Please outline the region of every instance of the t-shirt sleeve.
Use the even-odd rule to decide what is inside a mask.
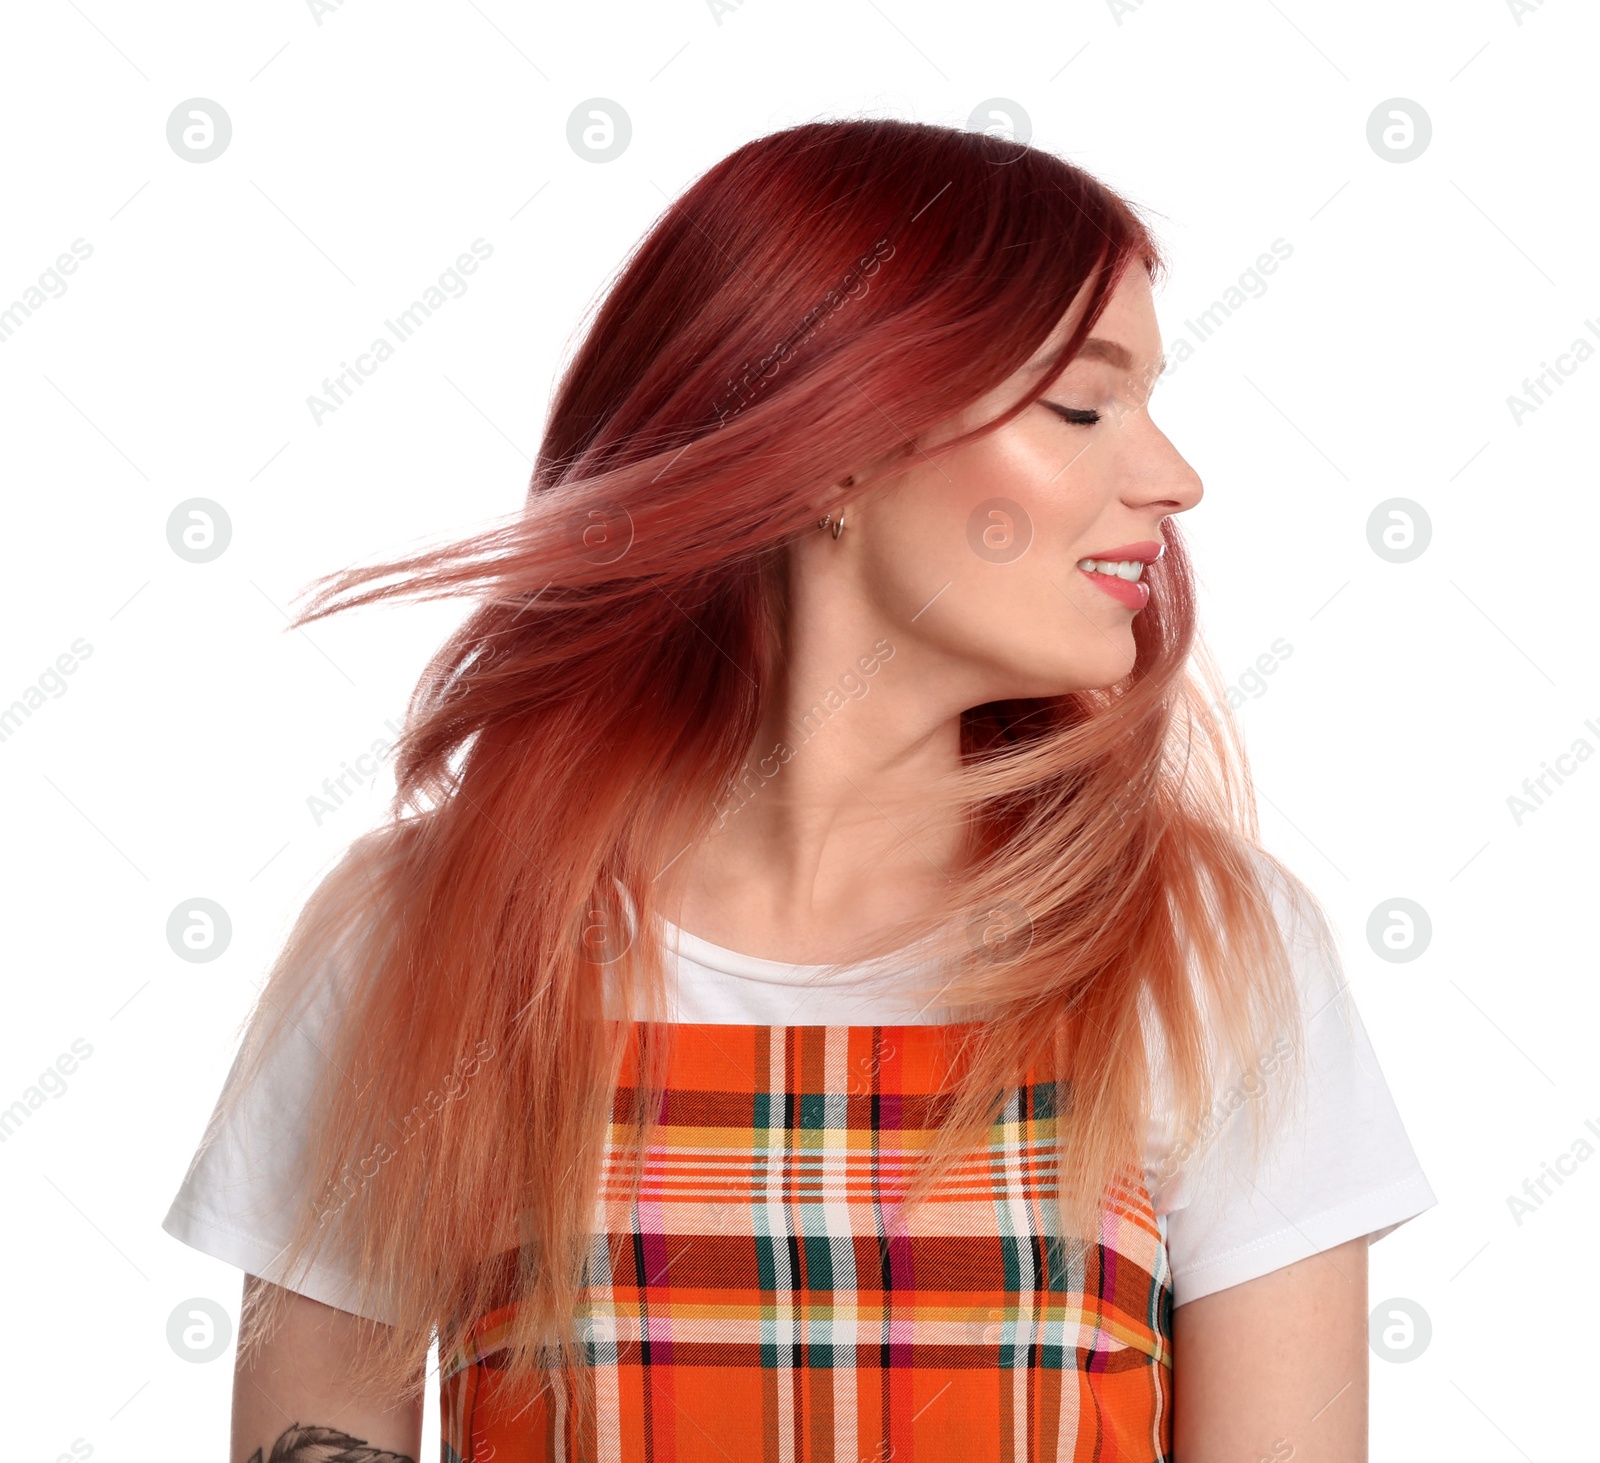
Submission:
[[[1257,1069],[1225,1084],[1200,1131],[1180,1135],[1158,1106],[1146,1179],[1167,1245],[1175,1305],[1244,1282],[1359,1237],[1374,1241],[1436,1204],[1346,983],[1333,936],[1322,916],[1270,874],[1268,882],[1294,966],[1304,1029],[1304,1048],[1297,1053],[1286,1034],[1261,1059]],[[1303,1103],[1281,1105],[1257,1168],[1253,1163],[1248,1102],[1281,1097],[1282,1078],[1295,1060],[1303,1063]]]
[[[381,1307],[359,1301],[354,1279],[329,1261],[327,1249],[291,1276],[284,1267],[283,1253],[301,1197],[294,1192],[295,1159],[300,1151],[308,1107],[327,1058],[323,1050],[342,1003],[335,962],[307,986],[306,997],[276,1033],[253,1082],[224,1117],[222,1100],[236,1084],[244,1053],[237,1054],[205,1132],[161,1227],[181,1242],[267,1280],[334,1307],[382,1321],[391,1320]]]

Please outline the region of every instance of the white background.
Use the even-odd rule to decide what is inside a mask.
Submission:
[[[1432,1343],[1404,1365],[1373,1358],[1373,1458],[1557,1459],[1588,1435],[1598,1161],[1585,1161],[1518,1224],[1506,1201],[1600,1121],[1592,1065],[1596,961],[1579,923],[1593,902],[1600,759],[1587,761],[1518,825],[1506,800],[1579,738],[1600,749],[1600,699],[1587,574],[1596,526],[1592,422],[1600,360],[1587,362],[1519,424],[1506,399],[1596,321],[1593,72],[1600,26],[1579,0],[1400,3],[1247,0],[987,6],[752,0],[716,19],[704,1],[537,9],[500,0],[344,4],[317,20],[302,0],[224,6],[65,0],[8,15],[0,309],[81,237],[93,255],[0,345],[7,545],[0,708],[21,697],[80,636],[92,652],[1,744],[9,1004],[0,1035],[0,1107],[81,1037],[94,1054],[1,1145],[9,1306],[0,1364],[14,1393],[8,1455],[52,1460],[82,1437],[104,1458],[222,1457],[232,1355],[197,1366],[167,1346],[168,1314],[195,1295],[238,1309],[239,1275],[158,1229],[227,1070],[239,1024],[301,900],[346,843],[383,813],[387,776],[318,823],[307,799],[399,719],[416,673],[465,605],[387,609],[284,632],[290,601],[315,575],[474,528],[520,504],[550,389],[585,311],[669,198],[742,141],[797,121],[871,113],[961,125],[987,97],[1018,103],[1038,144],[1064,154],[1153,210],[1175,268],[1159,303],[1168,344],[1278,237],[1293,255],[1159,390],[1154,413],[1208,484],[1187,525],[1205,583],[1204,628],[1224,673],[1236,680],[1280,636],[1293,650],[1242,708],[1268,843],[1309,881],[1336,917],[1356,998],[1440,1204],[1372,1249],[1372,1302],[1403,1296],[1431,1317]],[[494,255],[346,405],[316,424],[305,399],[480,236]],[[167,946],[168,913],[195,896],[218,900],[234,923],[223,958],[190,965]],[[196,566],[167,547],[168,514],[193,496],[222,503],[234,529],[226,554]],[[593,96],[617,102],[633,121],[628,150],[598,165],[568,147],[568,114]],[[1368,514],[1395,496],[1421,504],[1433,527],[1426,553],[1396,565],[1368,547]],[[197,165],[168,146],[167,116],[195,96],[221,104],[233,122],[227,151]],[[1370,913],[1402,896],[1430,914],[1432,943],[1406,964],[1379,959],[1365,937]],[[1396,164],[1368,145],[1368,114],[1396,96],[1427,111],[1433,140],[1418,159]]]

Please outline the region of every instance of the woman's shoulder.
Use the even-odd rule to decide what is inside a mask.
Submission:
[[[1353,998],[1333,924],[1306,884],[1280,860],[1258,848],[1247,853],[1281,935],[1296,997],[1294,1017],[1274,1030],[1253,1063],[1239,1070],[1218,1069],[1210,1108],[1179,1130],[1159,1076],[1145,1173],[1156,1211],[1163,1219],[1175,1280],[1175,1304],[1221,1289],[1361,1235],[1381,1236],[1435,1202]],[[1251,1141],[1256,1110],[1269,1112],[1266,1143],[1258,1153]]]
[[[202,1134],[162,1225],[168,1234],[195,1249],[343,1310],[360,1309],[351,1277],[323,1259],[290,1276],[280,1259],[296,1220],[296,1205],[307,1200],[298,1190],[308,1111],[338,1075],[329,1058],[336,1026],[351,999],[361,948],[381,925],[381,912],[339,878],[343,863],[319,882],[301,911],[254,1008]]]

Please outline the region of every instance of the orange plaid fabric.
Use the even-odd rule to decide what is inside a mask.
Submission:
[[[933,1198],[896,1227],[896,1203],[913,1159],[931,1141],[951,1075],[949,1026],[765,1026],[676,1024],[661,1123],[636,1204],[626,1202],[622,1158],[608,1156],[583,1307],[598,1386],[597,1426],[580,1434],[557,1388],[509,1380],[497,1359],[513,1299],[467,1328],[440,1365],[444,1463],[542,1463],[556,1459],[635,1463],[1026,1463],[1049,1459],[1168,1463],[1171,1431],[1171,1288],[1165,1248],[1144,1187],[1119,1191],[1091,1247],[1065,1243],[1056,1216],[1055,1085],[1029,1082],[1013,1091],[988,1140]],[[619,1082],[617,1123],[627,1114],[636,1075],[631,1052]]]

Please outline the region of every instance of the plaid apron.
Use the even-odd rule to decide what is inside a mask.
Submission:
[[[510,1304],[483,1315],[440,1362],[443,1463],[636,1463],[1027,1463],[1054,1459],[1169,1463],[1171,1430],[1171,1289],[1166,1250],[1143,1185],[1120,1191],[1088,1249],[1063,1244],[1056,1219],[1054,1083],[1027,1083],[1014,1091],[987,1144],[896,1231],[893,1209],[911,1159],[928,1144],[951,1071],[947,1026],[777,1026],[677,1024],[657,1142],[649,1152],[637,1205],[629,1205],[609,1153],[584,1308],[597,1370],[598,1430],[581,1438],[557,1388],[508,1381],[497,1361]],[[617,1122],[629,1112],[636,1069],[631,1048],[618,1082]]]

